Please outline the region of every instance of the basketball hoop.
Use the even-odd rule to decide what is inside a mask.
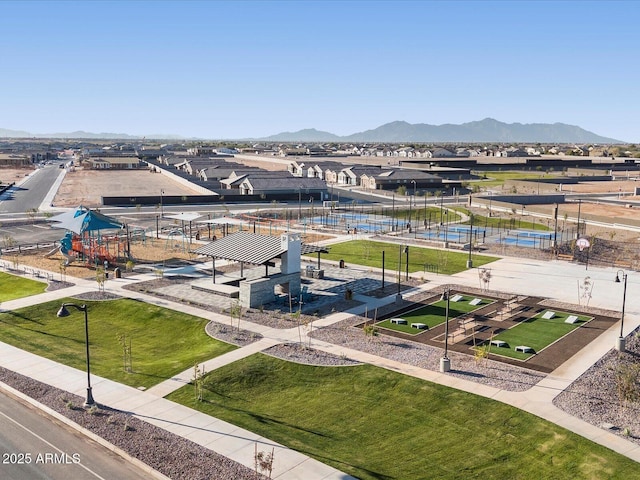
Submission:
[[[590,246],[590,242],[585,238],[578,238],[580,239],[576,240],[576,246],[578,247],[580,252],[582,252],[585,248],[589,248]]]

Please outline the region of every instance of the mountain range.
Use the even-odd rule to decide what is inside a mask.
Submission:
[[[294,132],[285,132],[262,138],[246,138],[242,141],[255,140],[265,142],[297,142],[400,143],[410,142],[419,143],[490,143],[603,144],[626,143],[622,141],[601,136],[577,126],[560,123],[536,123],[530,124],[514,123],[508,124],[489,118],[482,120],[459,124],[432,125],[423,123],[413,124],[402,121],[394,121],[373,129],[344,136],[339,136],[329,132],[312,129],[305,129]],[[127,140],[156,139],[179,140],[196,140],[196,138],[187,138],[170,134],[149,134],[144,137],[118,133],[94,133],[79,131],[69,133],[37,134],[0,128],[0,138],[46,138],[69,139],[116,139]]]
[[[440,142],[465,143],[486,143],[490,142],[509,143],[543,143],[550,144],[573,143],[591,143],[608,144],[625,142],[611,138],[604,137],[576,126],[560,123],[549,124],[545,123],[524,124],[518,123],[508,124],[489,118],[483,120],[459,124],[432,125],[428,124],[412,124],[402,121],[388,123],[374,129],[343,136],[338,136],[329,132],[319,131],[315,129],[306,129],[295,132],[286,132],[260,139],[264,141],[279,142],[368,142],[392,143],[411,142],[429,143]]]

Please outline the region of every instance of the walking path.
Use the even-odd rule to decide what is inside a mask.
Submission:
[[[344,479],[349,477],[335,469],[238,427],[161,398],[189,382],[194,372],[190,369],[143,392],[100,377],[92,377],[94,396],[99,403],[131,412],[141,418],[253,468],[255,442],[262,448],[275,447],[274,479]],[[552,405],[552,400],[612,348],[619,333],[620,325],[616,324],[534,387],[524,392],[509,392],[448,375],[404,364],[374,355],[314,340],[315,348],[405,374],[497,400],[535,414],[640,462],[640,447],[616,435],[571,416]],[[607,268],[593,268],[585,272],[584,266],[555,261],[545,262],[515,258],[505,258],[488,266],[492,272],[490,288],[494,290],[540,296],[574,304],[578,302],[580,282],[588,275],[594,284],[590,305],[619,311],[622,301],[622,284],[614,282],[615,270]],[[85,393],[85,373],[4,344],[0,342],[0,365],[9,369],[81,396]],[[243,328],[262,335],[263,339],[208,361],[204,365],[207,372],[280,343],[297,341],[298,329],[279,330],[245,321]],[[226,321],[226,317],[198,308],[123,289],[124,285],[153,277],[143,275],[133,278],[108,280],[106,291],[212,320]],[[2,303],[2,310],[11,310],[96,290],[96,282],[74,279],[76,286]],[[402,295],[406,297],[411,293],[453,283],[476,288],[481,286],[477,269],[470,269],[453,276],[425,275],[429,282]],[[364,303],[348,312],[339,312],[313,322],[315,328],[322,328],[369,309],[394,301],[395,294],[380,300],[356,293],[356,299]],[[627,295],[624,335],[640,326],[640,296]],[[635,272],[629,272],[628,289],[636,288],[640,280]]]

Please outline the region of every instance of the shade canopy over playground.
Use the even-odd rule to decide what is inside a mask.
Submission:
[[[79,234],[88,231],[92,231],[112,229],[119,229],[123,228],[123,224],[112,218],[90,209],[80,206],[76,210],[64,213],[50,218],[50,222],[54,222],[51,227],[64,229]]]

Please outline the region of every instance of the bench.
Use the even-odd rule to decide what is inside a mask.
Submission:
[[[414,328],[422,330],[423,329],[428,329],[428,327],[426,324],[422,323],[411,323],[411,328]]]
[[[573,255],[567,254],[557,254],[557,258],[558,260],[573,261],[574,259]]]
[[[633,269],[632,265],[630,262],[616,261],[612,265],[616,268],[620,268],[629,270]]]
[[[407,325],[407,320],[400,318],[392,318],[391,320],[390,318],[390,323],[398,325]]]

